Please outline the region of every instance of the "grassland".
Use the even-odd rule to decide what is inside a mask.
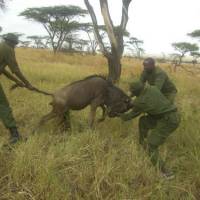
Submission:
[[[199,76],[192,76],[184,71],[179,70],[175,73],[170,72],[169,65],[161,65],[171,76],[179,91],[177,99],[177,104],[182,115],[182,123],[178,129],[161,148],[161,153],[167,164],[175,173],[175,179],[170,181],[161,178],[159,172],[153,168],[146,154],[138,144],[138,136],[137,119],[125,123],[118,119],[108,119],[103,123],[96,125],[96,129],[92,131],[88,129],[87,123],[88,109],[77,112],[72,112],[72,121],[73,129],[71,133],[61,134],[55,127],[53,123],[45,126],[35,135],[30,134],[42,115],[48,112],[50,108],[48,104],[52,98],[21,89],[9,93],[10,82],[1,76],[0,80],[8,96],[21,133],[29,140],[16,145],[10,150],[3,146],[8,140],[8,131],[0,123],[0,200],[74,200],[78,199],[95,200],[186,200],[200,200],[200,194],[200,96]],[[106,60],[99,56],[88,56],[59,54],[55,56],[51,53],[44,50],[17,49],[17,58],[24,73],[33,84],[43,90],[52,91],[72,81],[77,80],[91,74],[106,74]],[[142,69],[141,62],[131,59],[123,59],[123,69],[120,87],[127,91],[129,81],[139,76]]]

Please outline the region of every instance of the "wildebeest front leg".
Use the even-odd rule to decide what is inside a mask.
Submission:
[[[91,108],[89,118],[89,127],[92,128],[93,128],[94,123],[96,114],[97,106],[95,104],[91,104]]]
[[[104,121],[107,115],[107,110],[105,106],[103,105],[101,105],[102,111],[102,116],[99,120],[98,118],[98,122],[100,122]]]

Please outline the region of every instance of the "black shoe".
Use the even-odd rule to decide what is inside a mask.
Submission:
[[[17,129],[18,128],[9,128],[10,134],[10,140],[9,138],[10,144],[14,144],[21,140],[21,138]]]
[[[171,180],[175,178],[175,174],[171,171],[166,169],[162,170],[161,171],[161,177],[165,178],[167,180]]]

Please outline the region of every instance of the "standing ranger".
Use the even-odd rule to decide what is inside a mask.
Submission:
[[[3,37],[4,41],[0,44],[0,75],[3,74],[9,79],[13,81],[18,85],[22,87],[26,87],[31,90],[35,89],[34,88],[24,76],[21,72],[19,68],[15,57],[15,53],[14,49],[16,45],[17,45],[19,41],[17,36],[15,34],[9,33]],[[12,143],[16,143],[20,138],[19,132],[18,132],[15,120],[13,116],[12,111],[9,105],[9,103],[7,99],[1,84],[0,85],[0,119],[3,123],[5,127],[9,130],[10,134],[10,142]],[[6,66],[8,66],[11,71],[16,77],[16,78],[6,70]]]
[[[167,99],[159,90],[156,86],[152,86],[148,85],[145,88],[145,84],[140,81],[137,81],[130,84],[130,91],[133,96],[137,96],[133,102],[133,106],[132,111],[121,115],[122,120],[127,121],[132,119],[138,116],[143,113],[147,115],[145,115],[140,117],[139,122],[139,143],[146,149],[147,146],[148,151],[151,161],[154,166],[158,166],[161,171],[165,176],[170,175],[166,171],[164,164],[162,160],[159,155],[159,146],[163,144],[171,133],[175,131],[178,126],[180,122],[180,117],[177,111],[176,106]]]
[[[177,90],[174,84],[169,78],[165,71],[162,70],[162,69],[155,65],[155,61],[154,59],[149,57],[150,58],[146,58],[143,63],[144,69],[141,75],[140,79],[143,83],[147,82],[151,85],[155,85],[163,94],[169,101],[173,103],[174,102],[177,91]]]

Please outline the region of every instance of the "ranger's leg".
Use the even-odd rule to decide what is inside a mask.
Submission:
[[[20,136],[18,132],[15,120],[13,116],[12,111],[9,105],[8,101],[1,85],[0,86],[0,118],[2,121],[4,125],[10,132],[10,142],[12,143],[16,143],[20,138]]]
[[[139,142],[142,146],[144,143],[144,139],[147,137],[148,131],[156,126],[156,120],[155,120],[149,116],[142,116],[141,118],[140,116],[139,123]]]
[[[178,112],[173,112],[167,114],[163,117],[157,121],[157,125],[156,125],[155,129],[152,130],[148,137],[147,142],[148,140],[149,153],[153,165],[158,165],[161,170],[165,169],[164,168],[164,164],[163,160],[159,157],[159,152],[158,150],[160,145],[161,145],[165,142],[167,138],[178,126],[180,122],[180,119],[178,114],[176,113]]]

